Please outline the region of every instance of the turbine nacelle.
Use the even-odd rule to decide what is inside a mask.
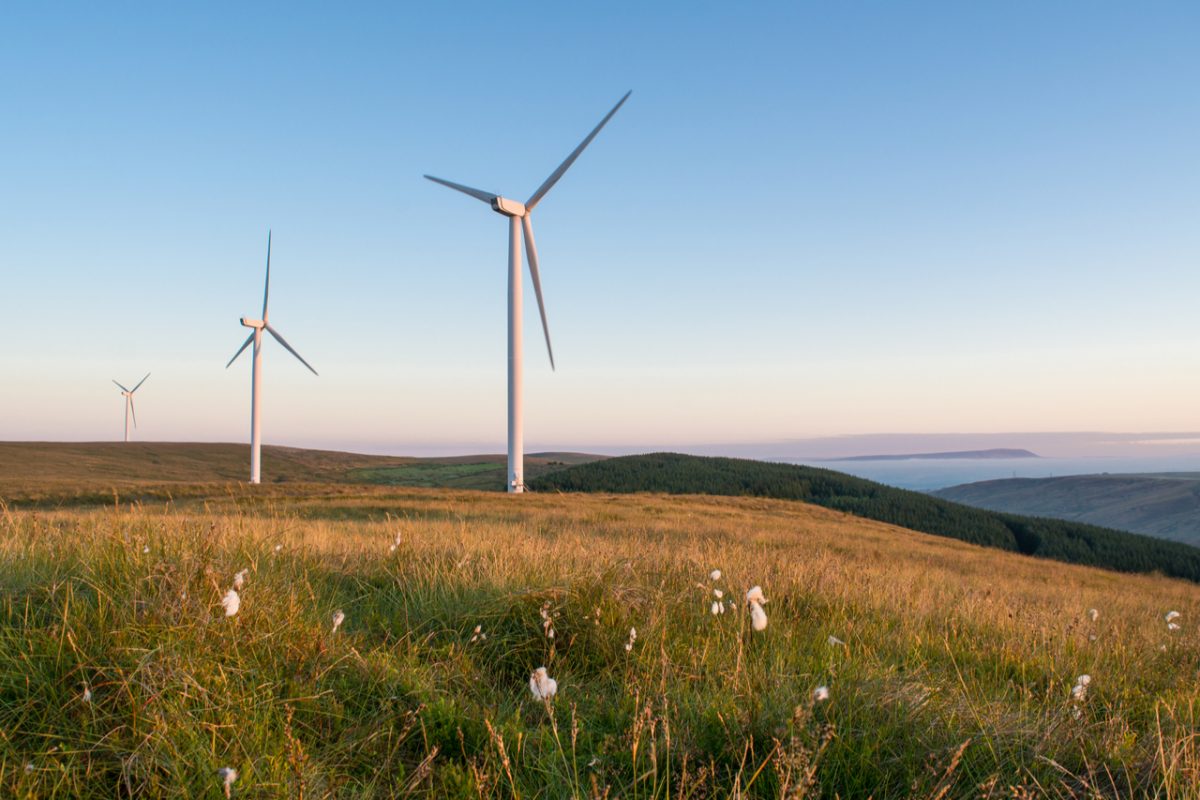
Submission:
[[[527,209],[524,204],[500,196],[492,197],[490,202],[493,209],[498,213],[510,217],[522,218],[526,216]]]
[[[263,320],[258,320],[245,317],[243,317],[239,320],[242,326],[255,329],[262,329],[266,327],[266,322]]]

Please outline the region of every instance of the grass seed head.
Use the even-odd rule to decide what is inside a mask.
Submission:
[[[756,601],[750,601],[750,610],[752,626],[755,631],[761,631],[765,630],[768,624],[768,619],[761,605]]]
[[[226,592],[221,601],[222,606],[226,617],[231,617],[237,614],[240,608],[240,597],[238,593],[235,589],[231,589]]]
[[[237,770],[231,767],[223,767],[218,770],[218,776],[222,783],[224,794],[228,799],[231,795],[232,786],[239,776]]]
[[[531,692],[536,699],[543,701],[550,700],[556,695],[557,689],[557,681],[548,676],[547,670],[544,666],[536,669],[531,675],[529,683]]]

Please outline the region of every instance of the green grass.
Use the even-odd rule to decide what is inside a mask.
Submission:
[[[345,487],[265,487],[240,493],[70,511],[0,511],[0,797],[220,797],[217,768],[237,767],[236,797],[779,797],[977,797],[1197,796],[1196,712],[1200,588],[1183,582],[1072,567],[917,534],[798,503],[751,498],[563,496]],[[751,632],[740,598],[755,583],[767,592],[768,630]],[[531,670],[544,664],[561,685],[553,704],[534,702],[526,685]],[[238,616],[224,618],[218,600],[240,568],[250,570]],[[1161,616],[1170,607],[1183,611],[1187,632],[1169,635]],[[715,587],[740,606],[719,617],[708,613]],[[1087,699],[1072,703],[1070,685],[1084,671],[1094,676]],[[818,684],[831,687],[828,703],[810,699]],[[335,635],[329,619],[340,608],[347,620]],[[547,637],[541,610],[552,616],[555,636]],[[1090,605],[1102,609],[1095,624],[1083,613]],[[488,638],[471,641],[477,624]]]

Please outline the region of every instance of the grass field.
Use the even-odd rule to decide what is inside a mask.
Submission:
[[[222,797],[218,768],[236,768],[233,797],[645,797],[1196,797],[1200,587],[1179,581],[1117,574],[1023,557],[915,533],[796,502],[686,496],[506,495],[468,491],[286,484],[177,491],[170,501],[62,509],[0,510],[0,797]],[[767,629],[752,631],[742,597],[755,584],[766,593]],[[534,700],[527,682],[540,665],[559,683],[552,702]],[[240,569],[247,571],[238,614],[226,618],[219,601]],[[713,616],[714,588],[738,606]],[[1083,673],[1092,677],[1081,698],[1071,692]],[[1182,628],[1169,631],[1163,615],[1173,609]]]

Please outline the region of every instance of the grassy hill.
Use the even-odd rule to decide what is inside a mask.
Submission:
[[[135,488],[149,491],[155,486],[160,494],[195,484],[246,482],[249,459],[249,445],[216,443],[100,443],[0,442],[0,499],[52,503],[110,496],[113,489],[127,492]],[[503,491],[505,486],[505,457],[489,455],[436,458],[389,457],[272,446],[263,446],[263,482],[366,483],[407,486],[445,486]],[[574,453],[545,453],[526,456],[527,475],[536,476],[570,465],[600,457]]]
[[[555,472],[530,483],[539,491],[698,494],[765,497],[805,501],[875,520],[977,544],[1072,563],[1088,564],[1128,572],[1159,572],[1200,582],[1200,548],[1080,523],[1007,514],[973,508],[913,491],[897,489],[830,470],[741,459],[700,457],[666,453],[608,459]]]
[[[1070,476],[1047,478],[994,480],[951,487],[933,492],[936,496],[956,502],[993,510],[1077,521],[1135,532],[1200,546],[1200,473],[1167,473],[1163,474],[1113,474]]]
[[[529,495],[363,486],[285,483],[213,493],[172,502],[56,510],[0,510],[0,796],[17,798],[222,797],[218,768],[236,768],[233,797],[720,798],[1194,797],[1200,749],[1195,733],[1200,586],[1159,577],[1122,575],[967,545],[797,502],[753,497]],[[767,629],[753,631],[742,598],[753,584],[766,594]],[[528,676],[542,665],[559,684],[552,703],[532,699]],[[238,614],[226,618],[219,602],[239,570],[246,570]],[[1180,611],[1183,629],[1169,632],[1162,615]],[[728,612],[710,613],[719,588]],[[1083,693],[1071,694],[1083,673],[1092,679]],[[335,633],[330,619],[340,609],[346,621]]]

